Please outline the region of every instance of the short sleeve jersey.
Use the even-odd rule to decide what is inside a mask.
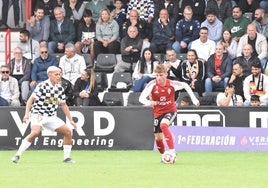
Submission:
[[[52,83],[48,80],[47,80],[43,82],[37,85],[37,86],[32,94],[32,95],[35,99],[34,103],[32,104],[31,113],[46,116],[51,116],[56,115],[56,112],[59,104],[64,103],[66,99],[66,97],[64,93],[64,90],[62,86],[58,84],[52,85]]]

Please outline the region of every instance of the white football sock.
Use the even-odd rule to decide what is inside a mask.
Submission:
[[[30,147],[31,143],[32,142],[27,141],[29,140],[23,139],[21,144],[16,154],[16,155],[21,156],[24,151],[25,151]]]
[[[65,159],[70,157],[72,145],[63,145],[64,159]]]

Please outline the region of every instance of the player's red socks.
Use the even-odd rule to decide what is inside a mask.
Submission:
[[[165,136],[166,142],[170,150],[173,149],[174,149],[174,144],[171,132],[170,131],[168,128],[168,125],[166,123],[162,123],[161,125],[160,123],[160,127],[164,135]]]
[[[157,148],[162,155],[165,151],[165,147],[163,141],[164,140],[155,140]]]

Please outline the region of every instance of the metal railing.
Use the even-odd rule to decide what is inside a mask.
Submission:
[[[5,37],[5,63],[7,64],[11,59],[11,29],[7,29]],[[25,24],[30,17],[31,17],[32,11],[32,0],[26,0],[25,3]]]

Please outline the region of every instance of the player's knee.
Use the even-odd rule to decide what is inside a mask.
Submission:
[[[72,135],[72,133],[70,129],[66,129],[63,134],[64,134],[65,137],[71,137]]]
[[[35,138],[35,137],[39,136],[40,132],[40,130],[32,130],[31,133],[31,137]]]

